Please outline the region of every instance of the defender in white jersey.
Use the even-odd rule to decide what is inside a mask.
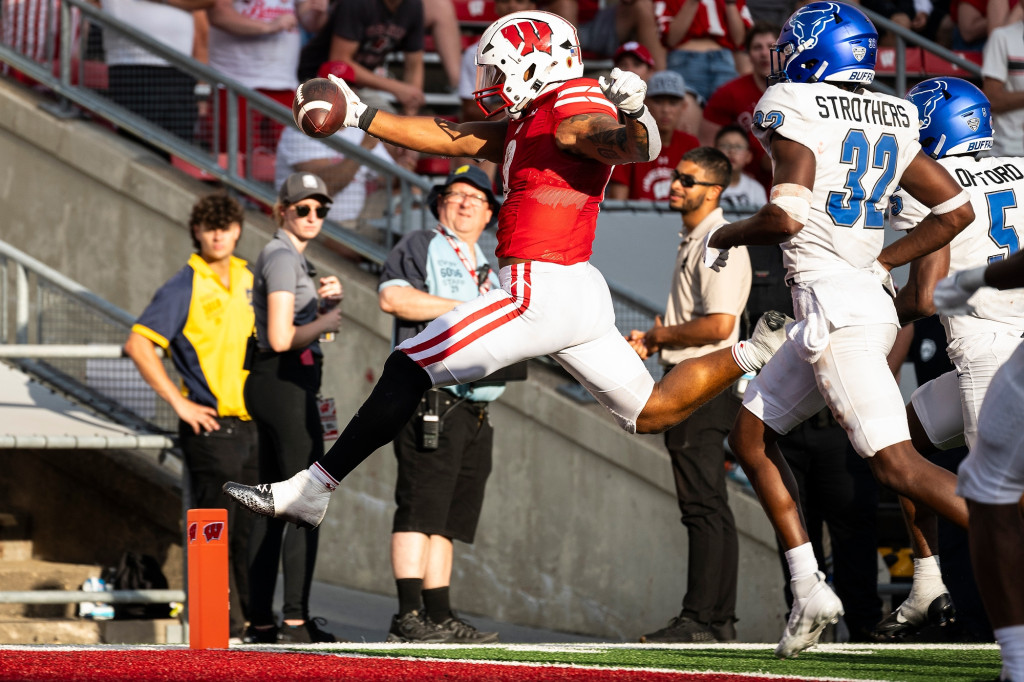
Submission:
[[[786,549],[794,597],[789,621],[775,654],[791,657],[816,643],[824,626],[842,614],[842,606],[818,568],[798,506],[794,480],[775,440],[827,404],[879,481],[966,526],[966,506],[955,494],[956,476],[926,461],[912,447],[900,392],[885,360],[898,328],[890,269],[943,247],[975,217],[967,195],[940,165],[919,150],[917,110],[907,101],[859,88],[873,79],[878,32],[858,9],[838,2],[814,2],[792,14],[773,49],[773,78],[782,81],[769,87],[754,111],[753,130],[773,160],[774,174],[770,202],[751,218],[722,227],[707,240],[706,261],[716,268],[727,256],[727,248],[743,244],[781,244],[798,322],[789,330],[789,340],[748,387],[729,441]],[[883,250],[883,218],[888,199],[898,183],[933,211],[917,229]]]
[[[979,153],[992,147],[991,104],[982,91],[969,82],[954,78],[932,78],[918,84],[906,96],[916,106],[922,120],[920,140],[924,151],[941,163],[969,194],[977,218],[943,250],[912,264],[909,284],[895,298],[901,324],[935,312],[931,294],[937,281],[952,271],[981,267],[1019,251],[1018,225],[1024,227],[1024,158],[1002,157],[977,158]],[[1021,291],[985,288],[973,295],[971,313],[939,316],[947,333],[947,351],[956,369],[917,388],[907,409],[913,446],[924,455],[964,442],[973,450],[978,437],[978,417],[985,394],[996,371],[1018,348],[1024,328],[1024,296]],[[908,598],[876,627],[873,634],[880,639],[897,639],[931,625],[944,625],[953,616],[953,607],[939,567],[937,549],[937,527],[934,512],[901,498],[914,550],[914,582]],[[912,230],[928,213],[927,208],[898,188],[890,203],[890,223],[896,230]]]
[[[970,512],[969,540],[976,581],[1001,651],[1003,666],[1000,681],[1024,680],[1024,583],[1019,578],[1024,559],[1024,348],[1022,344],[998,371],[992,381],[981,409],[976,444],[959,468],[958,493],[967,499]],[[961,271],[941,281],[935,288],[934,301],[939,312],[951,316],[972,313],[975,298],[986,291],[985,286],[1002,290],[1024,287],[1024,251],[986,266]]]

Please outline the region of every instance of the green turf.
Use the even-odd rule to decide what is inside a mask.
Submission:
[[[879,646],[823,645],[792,660],[779,660],[773,657],[771,645],[734,647],[720,646],[703,648],[691,647],[615,646],[609,647],[598,645],[519,645],[484,647],[404,647],[400,645],[366,648],[359,645],[345,646],[346,651],[364,652],[369,655],[401,656],[515,662],[558,663],[744,673],[762,673],[818,678],[822,677],[909,682],[932,682],[994,680],[1001,668],[998,649],[992,646],[913,648]]]

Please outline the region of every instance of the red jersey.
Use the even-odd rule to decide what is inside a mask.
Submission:
[[[576,115],[599,113],[617,117],[617,108],[603,96],[596,79],[578,78],[566,82],[556,89],[537,98],[518,120],[508,122],[502,173],[507,195],[499,214],[496,255],[500,258],[513,257],[569,265],[588,260],[591,254],[599,206],[612,169],[609,165],[567,153],[556,146],[555,135],[556,127],[565,119]]]
[[[753,75],[749,74],[734,79],[720,86],[709,98],[703,111],[703,118],[720,126],[736,124],[748,131],[748,139],[753,159],[744,170],[768,188],[771,184],[771,173],[762,170],[762,158],[766,153],[757,138],[753,136],[751,125],[754,111],[758,102],[764,93],[758,88]]]
[[[611,182],[623,184],[629,187],[629,200],[665,200],[669,198],[673,172],[684,153],[699,146],[699,140],[694,136],[682,131],[673,131],[671,145],[663,144],[661,153],[658,158],[650,162],[626,164],[614,167],[611,177]]]
[[[701,0],[694,18],[686,35],[675,45],[665,45],[670,49],[674,49],[687,40],[698,38],[711,38],[724,48],[737,51],[742,47],[733,43],[728,34],[725,16],[725,0]],[[655,5],[656,16],[663,43],[665,41],[670,24],[683,5],[685,0],[656,0]],[[737,6],[744,24],[748,30],[754,22],[744,0],[737,0]]]

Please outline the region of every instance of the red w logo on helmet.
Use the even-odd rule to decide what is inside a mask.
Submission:
[[[524,21],[502,28],[501,33],[519,52],[520,56],[524,57],[534,51],[540,51],[551,55],[551,38],[552,32],[550,26],[546,23],[535,21]]]

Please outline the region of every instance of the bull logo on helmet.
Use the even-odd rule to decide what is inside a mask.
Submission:
[[[799,45],[805,49],[813,48],[816,44],[818,36],[822,33],[830,22],[836,21],[836,16],[840,9],[835,3],[829,3],[824,7],[812,8],[800,11],[793,17],[792,26],[793,33],[799,41]]]
[[[919,90],[908,97],[917,107],[920,115],[921,127],[923,129],[931,126],[931,116],[940,102],[945,98],[948,87],[946,81],[935,81],[931,86]]]
[[[523,21],[504,27],[500,31],[502,35],[517,51],[522,58],[536,51],[551,54],[552,50],[551,45],[552,30],[548,24],[538,21]]]

